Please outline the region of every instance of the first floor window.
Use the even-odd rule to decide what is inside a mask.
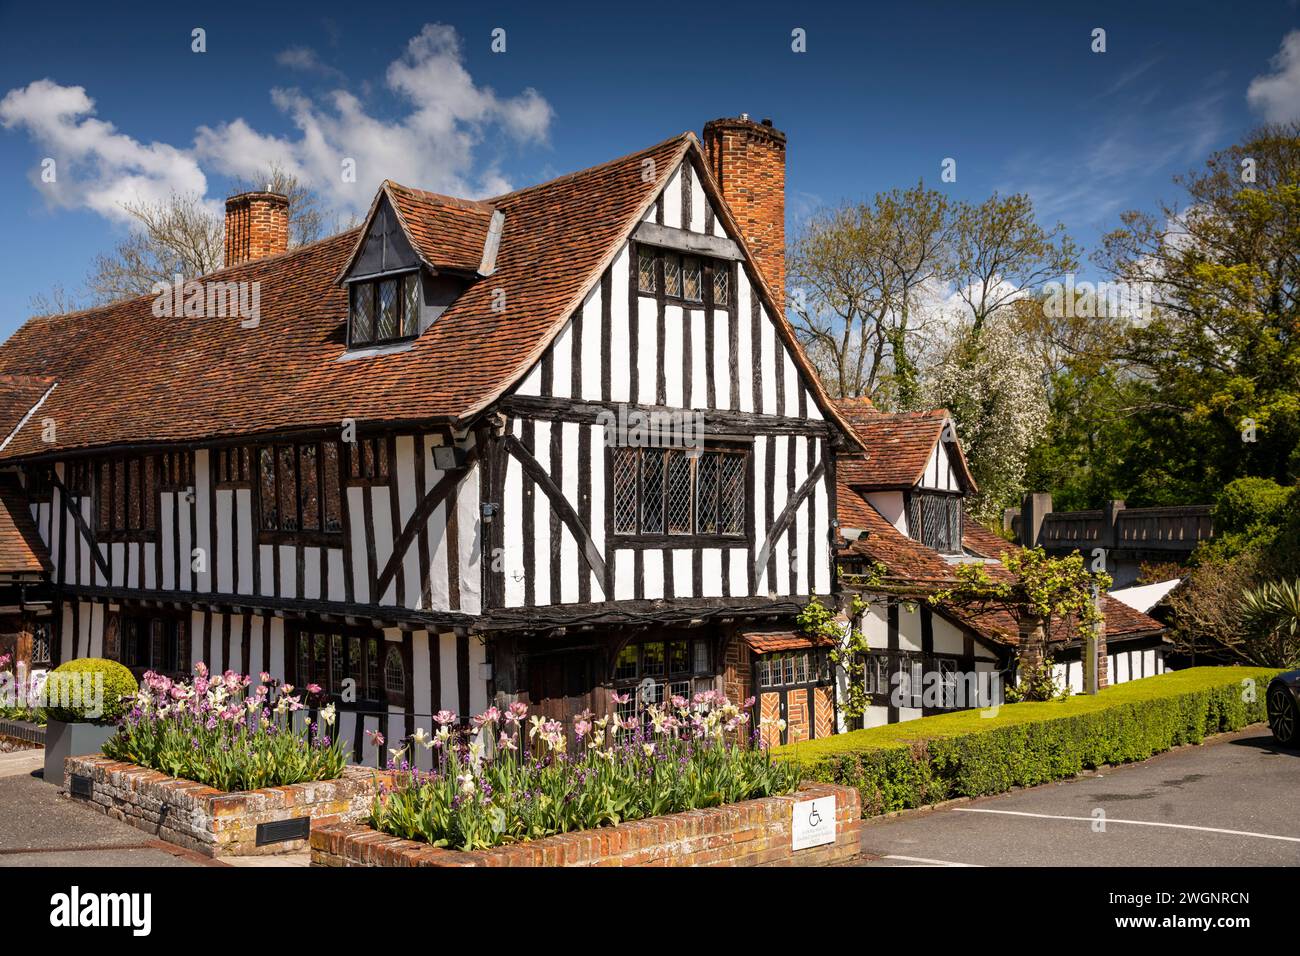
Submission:
[[[420,278],[418,271],[407,274],[353,283],[350,288],[349,344],[353,347],[411,338],[419,333]]]
[[[323,692],[345,704],[360,703],[404,705],[407,680],[406,667],[401,647],[378,636],[369,634],[302,631],[296,635],[296,671],[294,684],[301,688],[313,683],[319,685]]]
[[[153,455],[123,457],[100,461],[97,466],[96,513],[96,531],[104,537],[138,537],[151,535],[157,531],[158,479],[158,459]]]
[[[231,487],[248,487],[252,481],[252,451],[248,446],[214,449],[211,453],[215,456],[216,472],[216,479],[218,486]]]
[[[344,446],[348,462],[348,479],[350,483],[369,484],[383,484],[389,481],[388,439],[383,436],[357,438]]]
[[[611,450],[611,473],[613,484],[613,532],[618,535],[637,536],[712,536],[743,537],[746,532],[746,472],[748,456],[744,451],[702,451],[693,454],[684,449],[640,448],[616,448]]]
[[[257,474],[260,526],[262,531],[295,533],[300,532],[335,534],[342,532],[338,442],[326,441],[264,446],[257,451],[258,470]]]

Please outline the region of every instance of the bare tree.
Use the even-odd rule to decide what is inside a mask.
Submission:
[[[87,284],[90,295],[97,305],[148,294],[157,282],[170,283],[178,274],[187,279],[214,271],[224,264],[224,222],[208,210],[197,194],[174,194],[167,199],[152,203],[128,203],[123,206],[135,221],[131,231],[112,251],[97,255]]]
[[[57,315],[80,310],[83,306],[75,294],[71,293],[60,283],[56,283],[48,293],[37,293],[30,298],[28,304],[32,315],[38,317],[52,315]]]
[[[977,335],[989,318],[1027,291],[1077,268],[1077,250],[1060,223],[1048,231],[1039,226],[1034,217],[1032,201],[1025,193],[1002,197],[996,193],[979,205],[962,203],[957,207],[953,227],[953,254],[947,278],[955,283],[957,293],[970,310],[973,331]]]
[[[104,304],[150,293],[157,282],[171,283],[178,274],[186,280],[212,272],[224,266],[224,220],[196,194],[174,194],[163,201],[127,203],[123,207],[133,220],[131,231],[111,251],[97,255],[86,283],[87,295],[92,304]],[[319,195],[275,162],[254,180],[237,183],[232,193],[266,189],[289,197],[289,242],[290,248],[322,238],[327,221]],[[42,296],[42,306],[55,303]]]
[[[791,302],[796,328],[830,391],[841,397],[867,395],[877,402],[910,405],[917,396],[917,370],[913,340],[928,318],[918,306],[918,294],[927,284],[940,277],[950,238],[951,222],[945,197],[920,183],[913,188],[878,194],[871,203],[847,204],[818,213],[806,226],[791,247],[790,265]]]

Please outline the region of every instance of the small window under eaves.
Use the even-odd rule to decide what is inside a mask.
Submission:
[[[350,299],[348,341],[349,349],[402,341],[419,336],[420,330],[421,277],[418,269],[410,272],[351,282],[349,286]]]

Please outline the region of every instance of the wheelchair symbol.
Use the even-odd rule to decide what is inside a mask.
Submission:
[[[808,821],[808,825],[811,827],[815,827],[820,824],[822,819],[818,811],[816,804],[814,803],[811,809]]]

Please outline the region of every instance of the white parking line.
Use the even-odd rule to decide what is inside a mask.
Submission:
[[[884,855],[883,859],[895,860],[927,865],[950,867],[980,867],[980,865],[916,857],[896,855]]]
[[[1095,823],[1100,820],[1107,824],[1121,824],[1178,829],[1259,838],[1287,842],[1300,843],[1300,837],[1296,837],[1212,827],[1150,821],[1119,819],[1111,817],[1104,817],[1056,815],[1017,811],[962,807],[955,807],[955,812],[965,812],[995,814],[1045,819],[1076,821]]]

